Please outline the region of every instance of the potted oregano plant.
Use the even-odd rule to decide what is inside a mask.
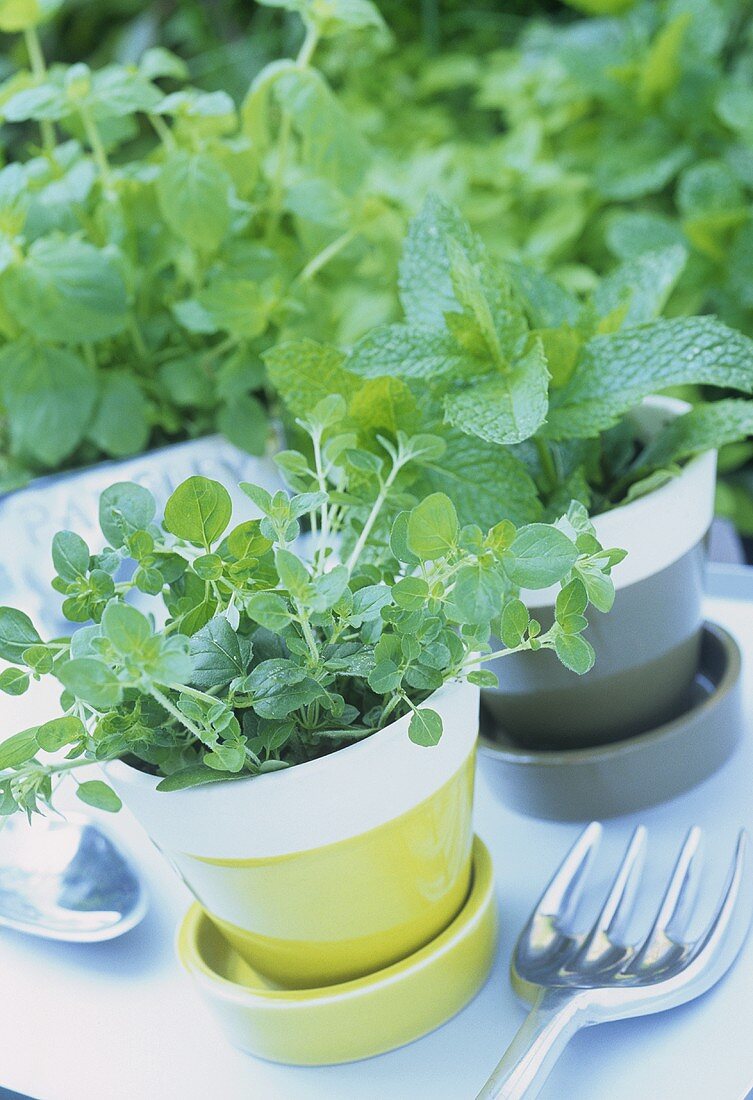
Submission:
[[[160,47],[147,50],[136,65],[47,64],[38,30],[57,4],[4,5],[0,11],[0,30],[24,36],[30,67],[13,74],[0,88],[0,114],[28,155],[0,169],[0,205],[5,252],[0,275],[0,493],[11,493],[35,478],[33,493],[3,499],[2,522],[15,530],[14,554],[0,554],[0,587],[25,595],[41,616],[46,611],[43,593],[34,588],[33,549],[62,526],[96,530],[96,515],[85,510],[113,480],[132,480],[147,483],[163,504],[172,487],[193,472],[231,482],[271,476],[264,459],[274,441],[261,350],[285,334],[337,332],[342,286],[329,275],[342,253],[358,266],[367,255],[370,268],[350,285],[385,282],[380,262],[392,272],[396,250],[387,245],[393,223],[402,221],[390,202],[371,192],[366,176],[372,154],[314,62],[321,41],[382,27],[377,10],[367,1],[334,11],[311,2],[295,6],[306,32],[298,57],[273,61],[256,75],[239,109],[225,91],[208,92],[188,84],[185,62]],[[101,467],[124,459],[127,463],[120,471]]]
[[[460,910],[468,890],[472,839],[471,817],[479,687],[497,682],[480,664],[500,657],[490,637],[517,635],[515,650],[556,650],[576,645],[587,619],[567,609],[586,577],[601,576],[604,591],[621,551],[601,548],[577,516],[577,537],[568,522],[515,526],[506,520],[487,528],[461,523],[451,499],[443,493],[416,494],[423,469],[441,459],[443,440],[425,433],[378,435],[378,449],[359,445],[357,432],[342,429],[345,402],[337,395],[316,402],[299,424],[310,450],[286,452],[281,461],[295,488],[292,494],[243,483],[263,518],[231,526],[231,497],[218,481],[192,476],[171,494],[160,526],[153,495],[135,484],[115,484],[102,495],[100,514],[106,547],[94,549],[72,531],[56,534],[52,549],[65,613],[80,625],[69,638],[43,639],[25,613],[0,608],[0,657],[11,664],[0,675],[0,689],[22,694],[34,678],[51,674],[63,687],[61,716],[8,738],[0,747],[0,813],[44,809],[62,775],[73,775],[82,801],[114,811],[125,801],[240,953],[272,979],[299,986],[326,984],[384,966],[431,939]],[[517,590],[552,586],[564,592],[555,623],[544,632],[529,616]],[[154,614],[145,614],[128,601],[133,594],[153,594]],[[107,781],[76,777],[93,760],[104,766]]]
[[[661,309],[684,265],[682,248],[662,248],[618,268],[585,297],[576,296],[545,275],[514,264],[495,264],[455,210],[432,198],[410,227],[401,264],[401,292],[406,321],[376,328],[343,354],[329,348],[329,380],[355,408],[379,394],[410,411],[422,430],[441,430],[447,444],[442,456],[423,468],[424,489],[442,488],[453,496],[462,522],[483,524],[492,516],[530,523],[557,517],[573,498],[580,505],[569,513],[586,549],[591,537],[587,516],[593,515],[597,538],[629,551],[616,573],[617,604],[609,617],[597,616],[586,633],[560,642],[559,660],[548,653],[534,666],[522,652],[506,663],[503,685],[485,693],[486,704],[509,734],[530,747],[575,746],[625,737],[669,718],[684,701],[697,666],[701,634],[702,544],[713,514],[716,447],[744,438],[753,429],[753,402],[740,397],[690,406],[654,394],[675,385],[696,383],[753,393],[753,342],[711,317],[662,319]],[[577,616],[589,599],[601,613],[611,609],[615,592],[585,570],[581,586],[564,598],[551,589],[531,597],[538,622],[552,623],[558,600]],[[294,411],[305,397],[303,372],[310,344],[277,347],[266,355],[271,379]],[[602,658],[593,670],[592,640]],[[501,638],[516,646],[516,632]]]

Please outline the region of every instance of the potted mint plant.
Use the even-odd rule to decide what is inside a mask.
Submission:
[[[294,487],[293,494],[242,484],[263,517],[231,526],[231,498],[221,483],[195,476],[174,490],[158,526],[154,497],[136,484],[115,484],[102,495],[100,514],[106,547],[94,550],[72,531],[57,534],[52,549],[64,611],[75,623],[90,619],[69,637],[44,640],[22,611],[0,608],[0,656],[10,664],[0,675],[0,689],[23,694],[31,679],[50,674],[63,686],[61,717],[8,737],[0,746],[0,812],[35,811],[49,804],[60,776],[73,774],[82,801],[113,811],[125,801],[238,951],[271,979],[300,987],[330,983],[384,966],[433,938],[461,908],[470,882],[471,817],[479,687],[497,679],[479,665],[498,656],[489,640],[494,633],[517,634],[516,650],[561,650],[564,636],[575,646],[587,619],[564,611],[546,632],[529,617],[517,589],[561,585],[565,600],[598,572],[605,591],[620,551],[602,549],[590,534],[585,549],[559,525],[498,523],[490,528],[462,524],[445,494],[414,495],[422,469],[441,459],[442,439],[424,434],[378,435],[379,453],[340,428],[346,410],[341,396],[320,400],[299,424],[309,440],[310,455],[288,451],[280,459]],[[134,594],[154,596],[155,615],[146,615],[127,601]],[[103,765],[107,781],[76,777],[93,760]],[[123,562],[131,563],[130,580],[120,580]]]
[[[585,297],[577,297],[546,276],[518,265],[495,265],[455,210],[432,198],[409,229],[401,266],[401,291],[406,321],[376,328],[338,358],[331,351],[328,381],[347,397],[353,410],[378,397],[410,411],[423,430],[441,430],[447,445],[442,457],[427,465],[422,476],[425,491],[442,487],[454,500],[462,522],[483,524],[500,514],[519,524],[557,518],[574,498],[570,519],[584,549],[590,544],[589,512],[600,540],[629,551],[616,571],[617,606],[574,640],[560,638],[558,657],[546,653],[535,666],[524,653],[506,663],[503,685],[484,694],[488,708],[513,738],[530,747],[576,746],[621,738],[665,720],[684,700],[697,667],[701,635],[702,543],[713,514],[716,447],[744,438],[753,428],[753,403],[740,397],[690,407],[654,394],[675,385],[696,383],[753,393],[753,342],[711,317],[662,319],[660,312],[684,265],[682,248],[664,248],[618,268]],[[267,355],[270,377],[294,412],[307,397],[303,377],[307,344],[276,348]],[[567,612],[578,616],[589,599],[601,613],[611,609],[614,591],[586,573],[578,590],[567,597]],[[531,597],[537,620],[549,624],[566,598],[546,590]],[[594,669],[591,640],[601,656]],[[517,634],[501,635],[514,647]]]
[[[388,250],[372,255],[371,239],[387,240],[394,211],[366,186],[370,151],[313,61],[319,42],[382,24],[376,9],[365,0],[355,10],[298,4],[306,35],[297,58],[276,60],[257,74],[239,110],[228,94],[189,86],[184,62],[161,48],[147,50],[136,65],[47,64],[40,45],[39,26],[57,4],[5,5],[0,11],[0,30],[24,36],[30,69],[14,73],[0,88],[2,121],[26,138],[29,155],[0,169],[0,201],[4,246],[0,285],[0,493],[11,493],[34,479],[34,490],[2,499],[2,523],[15,531],[13,552],[0,554],[0,590],[11,590],[42,616],[48,611],[33,548],[64,526],[96,531],[96,515],[85,510],[113,480],[132,480],[149,485],[162,504],[177,483],[194,472],[229,481],[271,479],[267,453],[274,441],[261,353],[275,338],[300,331],[335,332],[342,308],[328,270],[346,250],[356,262],[367,252],[372,277],[382,285],[381,259],[394,266]]]

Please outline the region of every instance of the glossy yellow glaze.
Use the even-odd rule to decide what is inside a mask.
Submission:
[[[460,913],[442,933],[414,954],[388,968],[350,982],[313,989],[278,989],[237,955],[198,905],[193,906],[182,924],[177,941],[178,955],[218,1018],[229,1040],[245,1051],[270,1060],[294,1064],[315,1065],[351,1061],[382,1053],[420,1037],[449,1019],[473,997],[487,977],[493,961],[497,923],[491,859],[485,846],[476,838],[473,849],[472,889]]]
[[[240,955],[272,980],[294,987],[311,987],[346,981],[389,965],[427,943],[451,922],[467,898],[470,881],[474,761],[472,753],[457,773],[430,798],[379,827],[337,843],[276,858],[241,860],[212,859],[166,852],[196,897]]]

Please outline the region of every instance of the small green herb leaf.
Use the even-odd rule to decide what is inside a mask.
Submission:
[[[578,634],[558,634],[555,639],[555,651],[562,664],[570,670],[581,675],[587,673],[593,666],[595,659],[595,653],[589,642]]]
[[[11,696],[19,696],[24,694],[28,689],[30,685],[30,679],[28,674],[21,669],[15,668],[6,668],[0,674],[0,691]]]
[[[65,746],[83,739],[86,731],[80,719],[73,716],[66,716],[50,720],[37,729],[37,741],[40,748],[46,751],[55,752]]]
[[[59,678],[64,687],[75,696],[100,710],[107,710],[118,705],[122,698],[122,687],[115,673],[104,663],[93,658],[83,657],[68,662],[60,669]]]
[[[22,611],[8,607],[0,607],[0,657],[10,662],[22,662],[24,652],[29,646],[42,642],[40,637],[29,617]]]
[[[505,571],[512,582],[519,587],[531,589],[546,588],[562,580],[574,565],[578,557],[578,551],[575,545],[564,533],[553,527],[543,524],[532,524],[520,529],[510,547],[503,555],[503,563]]]
[[[38,749],[37,736],[37,726],[19,732],[0,742],[0,770],[17,767],[33,759]]]
[[[409,725],[409,738],[415,744],[425,747],[432,747],[437,745],[441,738],[443,730],[443,724],[440,716],[436,711],[423,707],[412,714]]]
[[[232,503],[228,492],[219,482],[200,476],[194,476],[181,483],[169,498],[165,507],[165,526],[171,533],[192,544],[209,550],[213,543],[219,539],[229,524],[232,513]]]
[[[431,561],[446,556],[455,546],[458,533],[458,523],[457,514],[451,501],[444,493],[433,493],[427,497],[409,513],[407,532],[408,549],[421,560]]]
[[[79,799],[88,805],[109,812],[118,812],[122,806],[121,800],[114,790],[101,780],[92,780],[79,783],[76,792]]]

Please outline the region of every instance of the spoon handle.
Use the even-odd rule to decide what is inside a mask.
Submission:
[[[485,1085],[475,1100],[531,1100],[538,1095],[554,1065],[570,1039],[585,1022],[579,997],[569,990],[542,989],[528,1015]]]

